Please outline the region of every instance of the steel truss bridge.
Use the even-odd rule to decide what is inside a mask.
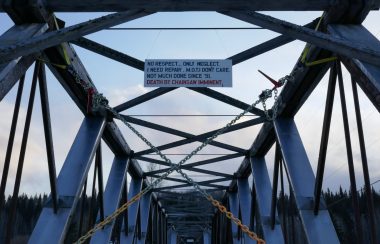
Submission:
[[[248,112],[258,117],[231,126],[226,133],[261,124],[261,128],[250,148],[245,149],[216,141],[210,142],[212,146],[229,150],[231,154],[182,165],[183,170],[209,175],[210,180],[196,182],[267,243],[290,243],[284,231],[287,227],[278,215],[278,183],[285,177],[289,182],[292,199],[301,223],[305,239],[309,243],[340,243],[321,193],[336,83],[340,94],[354,213],[356,234],[360,243],[362,226],[358,208],[358,199],[343,83],[352,84],[366,191],[371,243],[378,243],[375,230],[374,212],[357,88],[358,84],[376,109],[380,112],[380,42],[370,33],[361,24],[371,10],[378,10],[380,0],[268,0],[264,1],[242,0],[199,0],[187,1],[165,0],[127,0],[123,1],[109,0],[47,0],[1,0],[0,10],[10,16],[15,25],[0,37],[0,100],[18,83],[18,89],[2,177],[0,196],[4,197],[24,82],[25,72],[35,63],[34,72],[11,207],[8,220],[6,242],[12,241],[12,222],[15,215],[37,82],[40,91],[51,192],[28,243],[64,243],[70,233],[69,228],[76,214],[83,215],[82,205],[91,163],[95,164],[94,179],[98,177],[98,203],[90,206],[95,217],[88,228],[83,225],[78,237],[100,222],[149,185],[147,177],[157,178],[171,166],[168,162],[147,157],[152,150],[134,152],[121,132],[112,115],[106,111],[88,111],[88,91],[82,86],[93,86],[92,81],[75,50],[76,45],[142,71],[145,62],[83,37],[94,32],[159,12],[202,11],[214,11],[281,34],[274,38],[228,58],[235,65],[296,40],[308,43],[307,61],[317,61],[336,56],[336,61],[329,60],[316,65],[305,65],[302,54],[292,70],[292,81],[287,83],[279,95],[276,120],[268,121],[263,110],[256,108]],[[180,184],[154,188],[130,205],[128,210],[94,233],[87,241],[93,243],[109,243],[110,240],[123,243],[187,243],[191,241],[197,243],[254,243],[251,239],[226,216],[195,190],[181,192],[181,188],[192,186],[188,181],[168,176],[165,180]],[[46,65],[85,116],[60,172],[56,175],[45,70]],[[314,174],[293,118],[328,71],[329,78],[317,172]],[[123,116],[127,122],[184,138],[156,148],[164,150],[195,142],[202,142],[214,134],[217,130],[197,135],[128,116]],[[255,11],[324,11],[323,19],[301,26],[261,14]],[[53,16],[58,12],[117,12],[97,19],[66,27],[63,22]],[[170,92],[176,88],[157,88],[113,108],[119,113]],[[248,104],[209,88],[191,88],[191,90],[220,101],[221,106],[226,104],[244,110]],[[103,184],[101,139],[112,149],[114,159],[107,183]],[[212,167],[206,169],[199,167],[239,157],[244,158],[236,172],[220,173]],[[275,146],[274,174],[269,176],[264,156]],[[163,169],[144,172],[138,161],[144,161],[165,166]],[[342,63],[351,75],[353,81],[343,81],[341,68]],[[228,186],[217,185],[218,182],[229,182]],[[128,190],[127,173],[131,176]],[[251,188],[248,179],[251,175],[253,180]],[[59,66],[64,63],[71,68]]]

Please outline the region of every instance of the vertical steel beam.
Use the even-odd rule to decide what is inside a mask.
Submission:
[[[376,230],[375,214],[373,198],[370,180],[368,166],[366,151],[362,122],[358,95],[356,82],[353,79],[351,80],[354,99],[354,103],[356,115],[357,124],[359,141],[361,153],[362,164],[364,181],[365,181],[365,188],[368,212],[369,223],[370,227],[371,243],[373,244],[377,243]]]
[[[149,192],[142,197],[140,205],[140,211],[141,231],[141,239],[140,239],[136,242],[139,244],[145,244],[146,239],[148,231],[149,216],[151,203],[152,194]]]
[[[271,244],[273,243],[278,244],[284,243],[283,233],[278,218],[275,208],[273,214],[275,218],[274,225],[272,229],[272,224],[270,220],[272,212],[271,205],[271,192],[272,192],[270,180],[264,157],[251,157],[250,161],[252,169],[252,173],[256,195],[257,213],[258,217],[261,221],[257,224],[261,226],[266,243]],[[279,163],[281,159],[279,157],[278,161]]]
[[[204,229],[203,232],[203,244],[211,244],[211,235],[209,230],[208,229]]]
[[[123,197],[125,204],[128,200],[128,194],[127,179],[128,175],[126,175],[125,178],[123,192]],[[125,225],[128,226],[128,210],[127,208],[123,215],[123,220]],[[125,235],[129,234],[128,233],[128,229],[126,227],[124,231]],[[132,162],[131,160],[130,162]]]
[[[250,228],[251,218],[251,205],[252,207],[251,201],[252,201],[251,197],[251,193],[248,181],[248,178],[241,178],[237,180],[238,190],[239,201],[240,207],[242,214],[242,220],[241,218],[242,223]],[[243,234],[242,237],[245,241],[244,243],[253,243],[253,240],[250,238],[245,234]]]
[[[53,204],[54,213],[58,212],[57,211],[58,206],[58,199],[56,185],[56,171],[55,164],[54,149],[52,135],[51,125],[50,112],[48,94],[46,79],[45,65],[41,64],[39,75],[39,84],[41,101],[41,105],[43,121],[45,139],[47,155],[48,165],[49,176],[51,191],[51,196]]]
[[[348,166],[349,170],[350,184],[354,214],[357,239],[356,242],[361,243],[362,241],[362,230],[360,216],[359,202],[358,197],[356,184],[355,173],[353,158],[349,126],[347,108],[346,104],[342,73],[341,68],[340,62],[337,62],[337,66],[338,80],[341,103],[343,124],[344,126],[345,137],[347,156]]]
[[[281,186],[281,192],[280,196],[281,200],[282,216],[283,230],[283,236],[286,244],[287,242],[288,244],[288,229],[286,219],[285,199],[284,186],[284,176],[283,171],[284,173],[283,167],[283,163],[281,159],[280,168],[280,175],[281,183],[280,188]]]
[[[216,223],[217,227],[216,236],[216,243],[221,243],[221,219],[219,210],[217,210],[216,215]]]
[[[102,155],[102,151],[101,142],[100,142],[97,150],[96,157],[96,162],[98,170],[98,183],[99,199],[100,221],[103,221],[104,219],[104,196],[103,177],[103,170],[102,166],[103,164]]]
[[[162,208],[161,211],[161,218],[160,225],[161,231],[160,229],[161,237],[161,243],[164,243],[164,213],[162,212]]]
[[[339,243],[339,241],[332,222],[323,200],[321,203],[319,214],[316,216],[313,211],[314,189],[315,178],[309,161],[301,139],[293,119],[289,118],[279,118],[274,121],[274,126],[278,142],[281,147],[284,162],[288,173],[289,181],[293,194],[294,192],[295,201],[306,237],[309,243]]]
[[[155,244],[156,244],[158,239],[157,232],[158,225],[157,224],[157,217],[158,219],[157,213],[158,203],[156,202],[153,207],[152,210],[152,243]]]
[[[278,182],[278,178],[279,166],[281,158],[281,154],[280,149],[278,144],[276,144],[274,165],[273,178],[272,198],[271,203],[271,210],[270,215],[271,227],[273,230],[275,226],[276,216],[277,196]]]
[[[105,119],[97,117],[86,117],[82,123],[82,124],[60,172],[58,177],[57,184],[58,195],[60,196],[60,206],[56,215],[50,205],[46,205],[43,209],[28,243],[32,244],[59,243],[63,243],[71,220],[74,215],[75,208],[79,197],[94,155],[101,138],[105,125]]]
[[[228,194],[229,198],[229,203],[230,211],[234,216],[238,216],[239,212],[239,202],[238,193],[236,192],[232,192]],[[238,244],[240,242],[238,239],[238,227],[234,222],[233,224],[231,220],[231,229],[232,233],[233,241],[234,244]]]
[[[88,213],[88,222],[87,227],[88,231],[92,227],[94,222],[95,222],[95,215],[97,211],[95,210],[96,206],[96,187],[97,169],[97,157],[94,158],[96,158],[95,160],[93,178],[92,187],[89,210]]]
[[[23,75],[20,80],[19,83],[15,104],[12,120],[9,137],[7,147],[5,159],[3,167],[3,171],[1,180],[0,191],[0,218],[3,207],[3,204],[5,196],[5,190],[8,177],[10,162],[13,149],[14,139],[16,131],[17,124],[19,112],[21,101],[24,84],[25,76]]]
[[[323,179],[325,166],[326,157],[328,144],[329,134],[331,121],[332,113],[334,98],[336,83],[336,79],[337,73],[335,63],[330,71],[329,81],[326,100],[322,132],[320,147],[319,152],[318,162],[316,178],[314,193],[315,202],[314,209],[314,214],[318,215],[321,194],[322,190]]]
[[[121,243],[132,243],[135,237],[136,228],[138,221],[138,213],[140,202],[142,200],[139,200],[135,202],[128,208],[128,224],[123,227],[128,229],[128,235],[126,235],[122,233],[121,238]],[[141,191],[143,182],[141,178],[132,178],[130,185],[128,196],[128,199],[131,199]]]
[[[19,190],[20,187],[23,168],[25,157],[26,149],[28,138],[31,120],[33,109],[35,94],[37,83],[37,79],[40,67],[40,62],[36,62],[33,77],[30,94],[28,105],[23,134],[18,165],[16,173],[16,177],[11,201],[10,212],[8,216],[7,229],[5,239],[5,243],[10,243],[13,233],[13,222],[16,216],[17,205]]]
[[[170,240],[170,244],[177,244],[177,235],[176,231],[175,231],[172,229],[170,229],[169,232]]]
[[[77,239],[79,239],[82,235],[82,231],[84,215],[85,208],[86,202],[86,197],[87,181],[87,177],[86,179],[83,188],[81,196],[81,200],[80,213],[79,223]]]

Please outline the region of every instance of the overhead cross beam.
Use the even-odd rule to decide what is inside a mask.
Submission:
[[[96,42],[83,37],[82,37],[75,40],[71,41],[71,43],[91,51],[107,57],[114,60],[119,62],[130,66],[143,71],[144,69],[144,62],[125,54],[110,48]]]
[[[153,2],[149,0],[126,0],[122,1],[116,0],[83,0],[79,1],[71,0],[62,1],[58,0],[50,0],[45,2],[46,9],[56,12],[114,12],[135,9],[145,9],[149,11],[159,12],[184,11],[211,11],[234,10],[238,10],[242,11],[246,10],[265,11],[321,11],[326,10],[338,4],[343,4],[350,2],[347,0],[338,1],[322,0],[288,0],[284,1],[272,0],[263,1],[247,0],[198,0],[188,1],[166,0],[156,0]],[[371,8],[373,9],[377,8],[379,4],[377,0],[372,3]],[[16,2],[25,3],[20,0],[16,0]],[[0,6],[0,10],[5,11]]]
[[[0,102],[20,78],[27,70],[35,60],[35,56],[34,58],[33,55],[30,55],[18,58],[2,64],[0,64]],[[16,25],[11,28],[3,34],[0,38],[0,46],[5,46],[19,41],[23,38],[29,38],[43,34],[47,29],[47,24],[26,24],[24,25]]]
[[[216,178],[218,179],[213,179],[208,181],[200,182],[197,184],[203,185],[208,183],[212,183],[228,181],[232,179],[226,178]],[[186,183],[187,185],[188,181],[187,180],[176,178],[170,177],[166,177],[165,180],[170,181],[182,183]],[[150,177],[156,178],[160,178],[160,176],[158,175],[151,175]]]
[[[5,46],[5,45],[0,46],[0,64],[14,59],[23,56],[39,52],[50,47],[58,45],[64,42],[70,41],[89,34],[99,31],[103,29],[145,16],[151,14],[147,12],[139,10],[135,11],[129,11],[112,14],[78,24],[68,27],[53,31],[34,37],[14,43]]]
[[[192,168],[190,169],[184,169],[187,170],[192,171],[204,174],[210,174],[208,175],[218,176],[226,178],[233,178],[233,175],[228,174],[224,173],[222,173],[210,170],[203,169],[197,168]],[[164,169],[158,170],[156,171],[146,172],[142,175],[146,176],[149,176],[164,172],[165,172],[170,168],[166,168]]]
[[[236,154],[230,154],[222,156],[204,160],[199,161],[191,163],[186,164],[181,167],[183,169],[185,169],[190,170],[192,167],[205,165],[223,161],[232,159],[244,156],[239,153],[234,153]],[[164,161],[150,158],[141,156],[136,156],[135,158],[139,160],[140,160],[152,163],[168,166],[170,166],[170,164],[169,164]]]
[[[296,39],[298,39],[317,46],[340,54],[347,57],[354,58],[371,63],[378,66],[380,62],[380,51],[372,49],[362,43],[353,43],[347,40],[342,39],[335,36],[324,33],[300,26],[259,13],[251,11],[245,12],[229,11],[231,12],[221,12],[224,14],[246,22],[260,26],[279,33],[287,35]]]
[[[159,150],[164,150],[176,147],[194,142],[200,140],[204,140],[211,136],[212,136],[217,132],[220,130],[218,129],[219,130],[215,130],[204,133],[201,134],[188,139],[185,139],[170,143],[156,147]],[[230,126],[223,134],[238,130],[245,128],[262,123],[267,119],[264,118],[259,117],[261,118],[257,118],[237,124]],[[138,156],[154,152],[152,149],[148,149],[136,153],[135,155]],[[233,151],[245,153],[244,152],[246,151],[244,150],[236,149]]]
[[[153,123],[139,119],[128,116],[123,116],[126,121],[142,126],[152,129],[157,130],[161,132],[165,132],[174,135],[184,137],[188,139],[195,137],[197,137],[195,135],[167,127]],[[228,144],[215,141],[213,141],[208,144],[218,147],[222,148],[227,150],[240,151],[243,153],[244,149],[232,146]],[[203,140],[201,139],[197,141],[203,142]]]
[[[270,51],[281,46],[282,46],[295,40],[296,39],[288,35],[281,35],[279,36],[264,42],[246,50],[227,58],[232,60],[232,64],[235,65],[250,59],[259,55]],[[303,26],[309,28],[314,28],[316,25],[316,20]]]

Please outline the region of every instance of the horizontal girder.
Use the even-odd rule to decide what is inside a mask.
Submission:
[[[59,0],[49,0],[44,3],[45,7],[50,10],[56,12],[115,12],[136,9],[144,9],[155,12],[188,11],[211,11],[234,10],[274,11],[323,11],[339,4],[347,4],[351,1],[345,0],[340,1],[322,0],[284,0],[280,1],[276,0],[259,1],[253,0],[195,0],[191,1],[165,0],[158,0],[154,1],[146,0],[127,0],[123,1],[117,0],[84,0],[80,1],[70,0],[63,1]],[[371,8],[376,8],[378,5],[378,1],[374,1]],[[24,1],[18,0],[12,2],[20,3],[17,5],[24,4]],[[1,7],[0,10],[5,11]]]

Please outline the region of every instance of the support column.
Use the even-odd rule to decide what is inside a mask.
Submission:
[[[252,170],[252,174],[254,182],[254,186],[256,194],[257,212],[261,221],[256,224],[260,225],[264,235],[263,237],[267,244],[279,244],[284,243],[283,233],[281,227],[281,225],[278,220],[277,211],[275,211],[275,224],[273,229],[271,226],[270,216],[271,212],[271,195],[272,189],[270,180],[264,157],[252,157],[250,159]]]
[[[175,231],[172,229],[170,229],[169,232],[169,239],[170,237],[169,242],[170,240],[169,244],[176,244],[177,242],[177,235],[176,231]]]
[[[251,197],[251,193],[248,181],[248,178],[241,178],[237,180],[238,187],[238,191],[240,207],[242,215],[242,216],[241,220],[243,224],[247,226],[251,229],[250,225],[251,219],[251,205],[252,207],[251,201],[252,201]],[[242,234],[242,238],[246,244],[250,243],[254,243],[254,239],[253,241],[247,234],[243,233]]]
[[[108,179],[106,187],[104,194],[104,215],[108,216],[115,212],[118,207],[123,195],[124,185],[126,182],[126,175],[128,167],[129,162],[127,156],[121,156],[119,157],[115,157],[112,166]],[[101,243],[107,243],[111,240],[112,232],[113,228],[115,224],[115,221],[113,221],[102,229],[97,231],[92,238],[91,241],[92,244]],[[99,212],[97,219],[99,220],[101,216]]]
[[[278,118],[274,123],[275,130],[278,142],[280,145],[284,161],[287,171],[291,188],[294,194],[295,201],[303,226],[305,234],[309,243],[340,243],[323,199],[321,199],[320,210],[318,215],[314,215],[313,209],[314,201],[314,190],[315,178],[300,137],[294,121],[293,119],[283,118]]]
[[[211,234],[209,230],[208,229],[204,229],[203,234],[203,244],[211,244]]]
[[[43,209],[28,243],[44,244],[57,243],[63,243],[70,223],[76,207],[79,197],[94,155],[101,138],[105,125],[105,119],[97,117],[86,117],[82,124],[57,179],[57,190],[59,197],[59,208],[57,214],[55,214],[51,204],[46,205]]]
[[[133,243],[134,238],[135,234],[135,230],[137,225],[138,217],[138,213],[140,202],[142,200],[138,200],[132,204],[128,209],[128,226],[123,225],[125,226],[123,227],[128,229],[128,235],[124,235],[125,231],[123,231],[120,238],[120,242],[123,243]],[[133,178],[130,183],[130,186],[128,194],[128,199],[131,199],[141,191],[142,187],[142,178],[136,179]]]
[[[234,216],[238,216],[239,214],[239,200],[237,192],[232,192],[230,193],[229,194],[229,203],[230,211]],[[233,244],[237,244],[241,241],[238,238],[238,226],[234,223],[231,220],[231,228],[233,240]]]
[[[145,244],[145,242],[147,235],[148,230],[149,214],[150,210],[152,193],[149,192],[142,197],[140,205],[140,211],[141,231],[141,238],[137,240],[137,243],[140,244]]]

